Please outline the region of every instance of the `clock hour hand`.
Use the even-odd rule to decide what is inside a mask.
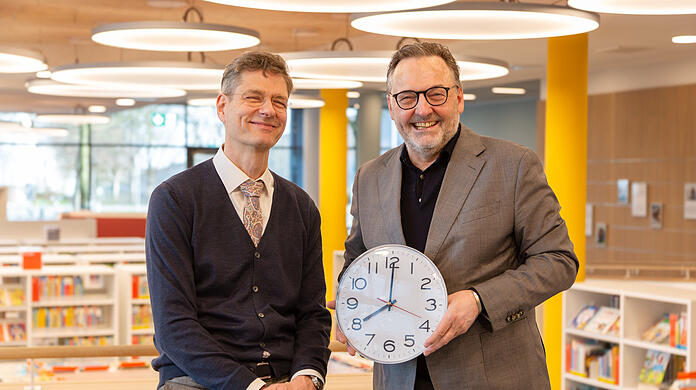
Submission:
[[[391,307],[396,300],[392,301],[392,303],[390,303],[378,298],[380,301],[385,302],[386,302],[386,304],[378,309],[374,312],[368,315],[361,320],[366,321],[373,317],[375,315],[381,312],[389,307]]]
[[[392,306],[399,309],[403,311],[419,318],[421,318],[422,317],[412,312],[402,308],[401,307],[396,305],[396,300],[392,300],[391,302],[388,302],[382,299],[378,298],[377,298],[379,301],[384,302],[387,304],[384,306]],[[384,309],[384,307],[383,306],[380,310]]]

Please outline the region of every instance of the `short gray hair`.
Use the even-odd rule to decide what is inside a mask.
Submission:
[[[241,73],[247,71],[255,71],[262,70],[264,77],[269,73],[283,76],[286,83],[288,95],[293,91],[293,84],[286,62],[281,56],[267,52],[255,51],[250,51],[242,54],[227,65],[223,74],[221,85],[221,92],[226,95],[232,94],[238,85]]]
[[[459,72],[459,68],[453,56],[447,47],[438,43],[430,42],[418,42],[413,44],[405,45],[394,53],[389,64],[387,72],[387,92],[391,94],[391,87],[392,75],[399,62],[407,58],[436,56],[442,58],[451,71],[456,84],[461,90],[461,85]]]

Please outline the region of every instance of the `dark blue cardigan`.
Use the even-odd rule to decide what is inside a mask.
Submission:
[[[269,360],[278,375],[290,375],[302,369],[313,369],[325,375],[330,352],[328,348],[331,320],[329,312],[325,308],[325,286],[322,257],[319,213],[311,198],[298,186],[273,173],[275,186],[270,217],[259,246],[255,249],[210,159],[163,182],[152,193],[148,211],[146,237],[147,271],[155,330],[155,344],[161,355],[151,363],[160,374],[160,385],[170,378],[187,375],[210,389],[245,389],[257,376],[250,371],[260,360],[264,349],[271,353]]]

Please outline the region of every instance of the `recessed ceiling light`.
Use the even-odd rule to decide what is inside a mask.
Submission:
[[[463,93],[463,100],[467,101],[471,101],[476,99],[476,95],[474,94],[469,94],[465,93],[464,95]]]
[[[61,66],[51,69],[53,80],[65,83],[76,84],[84,84],[101,86],[108,85],[129,88],[133,87],[138,88],[148,87],[181,89],[190,90],[219,90],[224,68],[218,66],[189,62],[126,62],[118,63],[78,64]]]
[[[106,112],[106,107],[102,105],[90,105],[87,110],[91,113],[102,113]]]
[[[0,73],[32,73],[47,69],[47,67],[42,56],[38,53],[27,50],[7,48],[0,48]]]
[[[364,85],[361,81],[347,80],[335,80],[319,79],[297,78],[293,78],[293,85],[294,89],[299,90],[331,89],[350,89],[362,87]]]
[[[183,96],[187,93],[181,89],[177,89],[161,87],[143,87],[131,86],[123,87],[119,85],[84,85],[60,83],[53,80],[42,80],[30,80],[25,83],[28,92],[37,94],[57,96],[83,97],[106,98],[132,97],[133,98],[154,98],[177,97]]]
[[[217,99],[216,97],[210,97],[208,98],[192,98],[187,100],[187,104],[193,106],[212,106],[216,105]]]
[[[696,35],[683,35],[681,36],[676,36],[672,37],[672,42],[674,43],[681,44],[685,44],[696,43]]]
[[[504,87],[494,87],[490,90],[495,94],[507,94],[518,95],[522,95],[526,93],[526,91],[524,88]]]
[[[43,79],[49,79],[51,75],[51,72],[47,70],[42,70],[44,71],[40,71],[36,72],[35,76],[38,78]]]
[[[161,21],[142,21],[101,25],[92,30],[92,41],[105,45],[130,49],[160,51],[204,52],[240,49],[258,45],[260,41],[258,32],[246,28],[224,25],[201,23]]]
[[[575,8],[597,12],[621,14],[657,15],[696,14],[696,3],[692,0],[593,0],[568,0],[568,5]]]
[[[288,103],[289,108],[293,109],[312,108],[319,108],[325,106],[325,102],[323,99],[316,97],[292,94],[289,98]]]
[[[351,26],[357,29],[373,33],[396,36],[404,36],[434,39],[460,39],[483,40],[542,38],[578,34],[594,30],[599,27],[599,15],[567,7],[527,3],[497,1],[499,2],[459,2],[421,9],[380,13],[357,14],[352,16]]]
[[[105,124],[109,122],[109,118],[108,116],[92,114],[41,114],[36,117],[36,121],[44,123],[55,123],[76,125],[87,124]]]
[[[312,12],[341,13],[385,11],[394,10],[400,10],[425,7],[448,3],[455,0],[333,0],[329,1],[323,0],[295,0],[291,1],[283,0],[205,0],[216,3],[250,8],[283,11]]]
[[[281,54],[286,60],[290,69],[291,76],[296,77],[318,78],[342,80],[357,80],[369,82],[385,82],[387,69],[393,52],[389,51],[311,51],[309,52],[294,52]],[[455,56],[460,69],[460,80],[478,80],[504,76],[509,72],[507,62],[484,58]]]
[[[360,92],[356,91],[347,91],[346,96],[350,99],[355,99],[360,97]]]
[[[129,98],[118,98],[120,99],[116,99],[115,104],[119,106],[126,107],[134,106],[136,103],[137,102],[133,99]]]

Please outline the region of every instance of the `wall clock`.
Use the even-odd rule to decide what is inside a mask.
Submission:
[[[412,248],[401,245],[384,245],[370,249],[355,259],[345,271],[338,285],[336,301],[336,315],[339,328],[347,338],[350,345],[362,355],[376,362],[387,364],[399,363],[413,359],[425,351],[424,342],[433,332],[444,315],[447,308],[447,290],[443,279],[436,265],[422,253]]]

